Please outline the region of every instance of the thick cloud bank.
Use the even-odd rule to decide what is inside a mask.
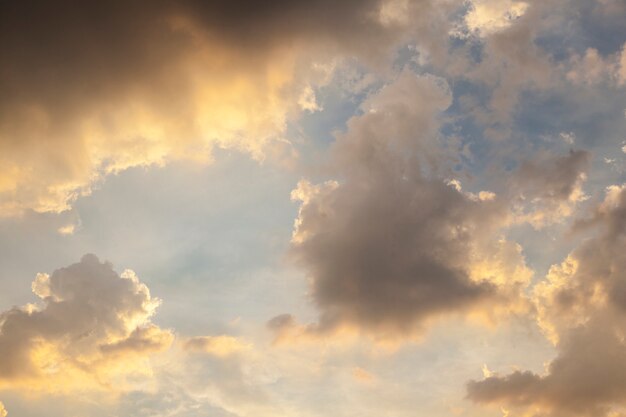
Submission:
[[[298,110],[298,100],[326,70],[314,68],[318,61],[325,69],[340,52],[373,61],[373,56],[385,56],[408,29],[404,19],[410,14],[421,20],[435,12],[429,2],[408,3],[377,0],[355,1],[180,1],[109,1],[105,2],[64,0],[40,2],[3,2],[0,8],[0,91],[0,216],[17,215],[29,209],[41,212],[66,210],[77,197],[89,193],[95,183],[107,175],[134,166],[146,166],[181,159],[209,162],[214,146],[250,152],[255,158],[291,158],[292,151],[284,136],[288,115]]]

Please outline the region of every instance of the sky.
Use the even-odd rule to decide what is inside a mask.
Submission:
[[[621,0],[207,0],[150,0],[112,1],[43,0],[0,2],[0,417],[567,417],[626,417],[626,3]]]

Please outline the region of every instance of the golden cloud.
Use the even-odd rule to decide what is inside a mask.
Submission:
[[[173,341],[173,335],[169,330],[161,329],[149,321],[160,303],[130,269],[118,275],[109,263],[102,263],[93,255],[85,255],[80,262],[55,271],[52,275],[38,274],[32,286],[34,292],[40,299],[40,303],[6,311],[0,315],[0,388],[26,388],[30,390],[64,392],[74,390],[120,388],[125,385],[126,377],[151,374],[150,355],[167,349]]]
[[[302,109],[316,110],[311,86],[323,75],[319,68],[344,52],[365,56],[385,54],[407,28],[393,16],[408,7],[389,0],[293,2],[283,3],[248,2],[235,7],[229,2],[162,1],[129,3],[115,0],[99,4],[66,1],[30,6],[16,3],[3,8],[3,23],[0,35],[0,58],[4,64],[0,79],[0,167],[0,216],[18,215],[24,211],[57,212],[67,210],[76,198],[88,194],[105,176],[133,167],[158,166],[179,159],[210,163],[213,148],[237,149],[261,160],[269,155],[283,160],[293,158],[294,151],[284,137],[288,118]]]

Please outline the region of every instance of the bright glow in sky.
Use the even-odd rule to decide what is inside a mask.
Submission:
[[[621,0],[483,0],[105,1],[1,2],[0,16],[0,417],[576,417],[626,417],[626,4]]]

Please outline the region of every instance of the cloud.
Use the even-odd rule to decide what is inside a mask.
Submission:
[[[69,225],[62,226],[57,229],[57,232],[62,235],[73,235],[76,229],[76,225],[72,224],[67,224]]]
[[[577,84],[585,84],[589,85],[603,83],[620,86],[626,83],[626,44],[619,51],[605,57],[595,48],[588,48],[583,55],[574,55],[570,58],[569,65],[569,69],[566,74],[568,80]]]
[[[3,403],[1,401],[0,403],[0,417],[5,417],[9,414],[8,413],[5,408]]]
[[[510,306],[516,305],[514,294],[528,282],[530,273],[525,266],[519,248],[497,236],[497,230],[506,217],[503,205],[496,198],[475,198],[446,182],[445,152],[437,141],[438,115],[450,105],[451,96],[444,80],[428,75],[419,76],[405,70],[397,79],[367,99],[362,106],[363,114],[352,118],[345,133],[339,134],[333,149],[334,167],[338,180],[315,185],[303,180],[292,193],[292,198],[301,204],[293,236],[291,253],[295,261],[307,271],[311,278],[311,296],[321,315],[318,326],[309,327],[309,331],[325,332],[349,325],[380,335],[410,334],[433,317],[452,313],[467,312],[489,305],[491,311],[498,311],[499,300],[507,298]],[[274,319],[269,323],[279,336],[293,331],[296,322],[288,314]]]
[[[131,415],[139,417],[169,416],[176,417],[238,417],[238,414],[231,413],[219,407],[213,406],[207,403],[206,399],[196,398],[188,392],[183,387],[173,387],[170,389],[166,389],[154,392],[149,392],[139,391],[130,393],[122,397],[118,408],[123,415]]]
[[[547,416],[609,416],[611,411],[624,404],[624,398],[626,394],[626,353],[623,342],[607,324],[606,320],[613,318],[604,317],[598,320],[593,320],[571,331],[568,336],[569,340],[561,346],[559,355],[550,365],[546,375],[518,371],[504,376],[493,376],[480,381],[472,381],[467,384],[468,397],[475,402],[484,403],[504,404],[520,409],[541,410]]]
[[[522,161],[519,167],[509,180],[508,189],[517,221],[527,222],[537,228],[562,221],[573,214],[577,204],[587,198],[582,188],[587,176],[591,159],[591,152],[580,150],[576,151],[572,150],[566,155],[558,155],[545,151],[536,153],[532,158],[528,158]]]
[[[217,356],[220,357],[227,357],[247,350],[252,347],[248,344],[243,342],[237,338],[225,335],[219,336],[199,336],[191,338],[184,343],[185,350],[192,352],[199,352]]]
[[[73,403],[71,397],[81,393],[78,405],[93,402],[113,413],[118,412],[123,415],[160,415],[185,416],[208,415],[232,416],[247,415],[278,415],[275,407],[268,401],[263,382],[266,363],[251,343],[233,336],[199,336],[175,339],[173,331],[160,327],[151,321],[162,300],[152,296],[147,286],[130,269],[118,274],[110,263],[100,261],[95,255],[87,254],[77,263],[59,269],[50,274],[38,274],[32,285],[32,290],[39,298],[38,303],[14,308],[0,313],[0,388],[19,396],[34,393],[43,398],[60,398],[63,403]]]
[[[127,394],[124,400],[126,404],[122,409],[149,415],[160,412],[160,407],[165,405],[172,415],[188,416],[203,415],[246,416],[280,416],[289,415],[278,402],[279,400],[269,388],[276,380],[275,370],[280,359],[270,350],[263,350],[241,338],[225,335],[214,336],[208,335],[181,339],[170,351],[170,359],[155,375],[154,389],[142,390]],[[136,399],[142,399],[142,406],[137,406]]]
[[[66,211],[75,199],[88,193],[107,175],[130,167],[158,165],[181,159],[209,163],[213,147],[242,150],[259,159],[276,154],[278,159],[293,158],[293,150],[284,137],[288,116],[299,109],[298,99],[310,110],[317,108],[308,89],[321,76],[311,63],[329,61],[344,54],[358,56],[370,62],[389,53],[390,49],[408,30],[407,26],[387,16],[397,2],[377,0],[335,2],[327,1],[255,2],[141,1],[131,4],[116,0],[97,5],[70,0],[60,2],[27,4],[21,2],[1,5],[0,59],[4,62],[0,85],[3,95],[0,105],[0,216],[13,216],[30,209],[40,212]],[[435,12],[426,1],[405,10],[423,20]]]
[[[472,97],[478,100],[465,100],[463,116],[471,115],[482,130],[485,137],[498,144],[517,137],[519,132],[516,128],[516,117],[521,109],[519,105],[525,93],[551,91],[562,87],[567,69],[554,60],[551,49],[542,42],[543,38],[560,32],[564,26],[571,23],[563,17],[563,10],[576,9],[580,6],[568,0],[556,0],[551,2],[492,0],[467,1],[468,11],[451,34],[463,42],[462,53],[450,53],[440,71],[455,79],[469,82],[485,94]]]
[[[604,202],[597,206],[592,217],[577,224],[576,229],[592,230],[595,234],[572,252],[562,264],[552,266],[546,280],[535,286],[534,295],[539,324],[549,338],[556,344],[558,355],[549,365],[545,375],[519,371],[503,376],[495,375],[480,381],[470,381],[467,387],[468,397],[475,402],[483,403],[504,404],[524,410],[536,410],[548,416],[608,416],[626,404],[626,351],[625,347],[626,289],[623,272],[626,268],[626,257],[623,250],[626,239],[626,185],[608,187]]]
[[[51,275],[38,274],[32,286],[33,292],[41,299],[37,305],[30,304],[21,308],[16,307],[0,314],[0,386],[15,388],[21,386],[42,390],[63,391],[67,389],[87,389],[109,384],[114,380],[122,382],[124,376],[149,372],[149,354],[167,349],[173,341],[173,334],[151,323],[150,319],[160,303],[129,269],[118,275],[109,263],[101,263],[95,255],[85,255],[80,262],[54,271]]]
[[[507,28],[517,19],[524,15],[529,4],[522,1],[480,0],[476,0],[471,3],[471,8],[465,19],[469,29],[477,32],[483,36],[491,34]]]

